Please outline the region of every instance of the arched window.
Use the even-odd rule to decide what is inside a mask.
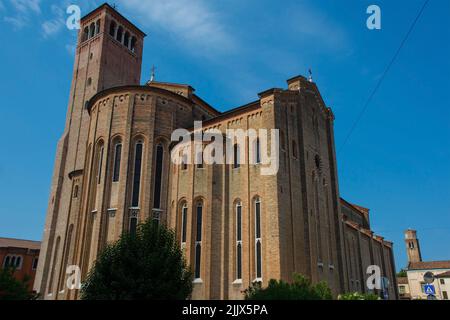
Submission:
[[[95,34],[99,34],[100,32],[101,23],[100,20],[97,20],[95,26]]]
[[[17,256],[16,258],[16,262],[15,265],[16,269],[21,269],[22,258],[21,256]]]
[[[261,202],[260,198],[255,198],[254,202],[255,236],[255,267],[256,281],[261,281],[262,277],[262,245],[261,222]]]
[[[158,144],[156,148],[156,157],[155,176],[155,180],[153,206],[154,209],[160,209],[161,207],[161,201],[162,181],[163,161],[164,153],[164,149],[162,145]]]
[[[195,244],[195,257],[194,278],[197,279],[201,279],[201,258],[202,240],[203,208],[203,204],[201,201],[197,203],[196,208],[196,221]]]
[[[261,139],[257,138],[254,143],[254,160],[255,164],[260,164],[261,162],[261,149],[260,140]]]
[[[110,36],[115,37],[116,28],[117,26],[115,22],[116,21],[111,21],[110,26],[109,32]]]
[[[295,141],[296,140],[292,140],[292,154],[294,158],[297,158],[297,145]]]
[[[142,141],[138,141],[135,145],[134,160],[133,178],[132,191],[132,198],[131,205],[135,208],[139,206],[140,189],[141,177],[142,159],[143,149],[143,143]]]
[[[116,40],[122,43],[123,33],[123,27],[121,26],[119,26],[117,32],[116,36]]]
[[[128,48],[129,47],[130,35],[128,32],[125,32],[124,39],[124,46]]]
[[[78,198],[79,188],[78,184],[77,186],[76,184],[74,188],[73,198],[76,198],[74,199]]]
[[[134,37],[131,38],[130,49],[134,54],[136,47],[136,37],[132,36]]]
[[[236,238],[236,280],[241,280],[242,278],[242,206],[241,202],[237,202],[236,205]]]
[[[115,145],[114,150],[114,157],[113,170],[113,174],[112,181],[114,182],[118,182],[120,178],[121,155],[122,151],[122,144],[121,142],[117,142]]]
[[[85,27],[83,32],[82,41],[83,42],[87,40],[88,40],[89,36],[89,28],[87,27]]]
[[[11,259],[11,257],[10,256],[6,256],[3,266],[5,267],[3,268],[7,268],[10,267]]]
[[[235,144],[233,148],[233,168],[239,168],[240,166],[240,148],[238,144]]]
[[[95,33],[95,23],[91,23],[91,24],[89,28],[89,38],[90,38],[94,37]]]
[[[187,203],[184,203],[181,208],[181,241],[182,247],[184,247],[186,243],[187,239],[187,218],[188,210]]]
[[[103,158],[104,148],[103,143],[100,143],[98,148],[97,161],[97,184],[100,184],[101,182],[102,172],[102,168]]]

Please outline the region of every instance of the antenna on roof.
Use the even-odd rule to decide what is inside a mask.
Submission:
[[[113,2],[112,7],[113,9],[117,10],[117,6],[118,7],[115,2],[114,4]]]
[[[153,65],[151,69],[151,75],[150,82],[156,81],[155,80],[155,75],[156,67]]]
[[[310,82],[314,82],[313,81],[312,71],[310,67],[308,71],[309,73],[308,81]]]

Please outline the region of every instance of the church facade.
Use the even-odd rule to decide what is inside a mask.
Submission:
[[[189,85],[152,81],[140,86],[142,55],[145,34],[113,8],[106,3],[82,18],[65,129],[58,145],[44,234],[35,287],[44,299],[79,299],[79,290],[67,290],[67,266],[79,266],[83,281],[100,251],[107,243],[117,240],[123,232],[133,232],[138,224],[149,218],[157,220],[173,229],[194,275],[193,299],[242,299],[244,290],[255,280],[267,284],[270,279],[291,280],[294,272],[304,274],[314,282],[326,281],[335,295],[350,291],[366,292],[367,266],[380,265],[382,275],[390,280],[389,298],[397,298],[392,244],[370,231],[369,210],[340,199],[333,128],[334,114],[325,104],[315,83],[301,76],[289,79],[285,89],[273,88],[260,93],[258,100],[226,112],[220,112],[200,98]],[[230,129],[276,130],[278,167],[274,174],[261,174],[265,166],[259,154],[265,149],[248,135],[231,149],[244,161],[219,164],[172,162],[177,143],[172,141],[172,133],[180,128],[193,135],[214,131],[224,134]],[[198,131],[193,125],[200,120],[203,127]]]

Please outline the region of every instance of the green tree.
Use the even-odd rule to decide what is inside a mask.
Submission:
[[[85,300],[184,300],[192,293],[192,274],[187,266],[174,233],[165,226],[161,226],[151,220],[147,220],[144,224],[140,225],[134,235],[124,233],[117,242],[108,246],[102,251],[82,286],[81,297]]]
[[[18,280],[14,277],[14,268],[5,268],[0,270],[0,300],[33,300],[37,298],[37,296],[29,291],[28,286],[31,279],[29,276],[25,276],[22,281]]]
[[[407,271],[405,269],[401,269],[400,272],[398,272],[396,276],[399,277],[407,277]]]
[[[340,295],[339,294],[338,300],[381,300],[381,299],[378,295],[370,293],[368,294],[364,294],[356,292],[354,293],[348,293]]]
[[[281,280],[279,281],[272,279],[266,288],[262,288],[260,283],[255,283],[246,290],[244,292],[246,300],[331,300],[333,297],[330,289],[325,282],[321,282],[315,285],[312,284],[311,281],[302,275],[298,274],[294,274],[294,278],[292,283],[288,283]]]

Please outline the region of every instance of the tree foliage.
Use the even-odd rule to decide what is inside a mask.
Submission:
[[[0,269],[0,300],[33,300],[37,298],[35,294],[29,291],[28,286],[32,278],[26,275],[22,281],[16,279],[14,276],[15,269],[11,268]]]
[[[396,276],[399,277],[407,277],[407,271],[405,269],[401,269],[397,274]]]
[[[294,274],[292,283],[288,283],[281,280],[270,280],[268,285],[266,288],[262,288],[260,283],[255,283],[246,290],[244,292],[246,300],[331,300],[333,297],[330,289],[325,282],[321,282],[315,285],[313,285],[309,279],[299,274]]]
[[[365,294],[357,292],[353,293],[348,293],[340,295],[339,294],[338,300],[381,300],[381,298],[377,295],[372,293],[366,294]]]
[[[115,243],[108,246],[102,251],[82,286],[81,297],[85,300],[185,300],[192,292],[192,275],[187,266],[174,233],[165,226],[161,226],[149,219],[145,224],[140,225],[134,235],[125,234]]]

